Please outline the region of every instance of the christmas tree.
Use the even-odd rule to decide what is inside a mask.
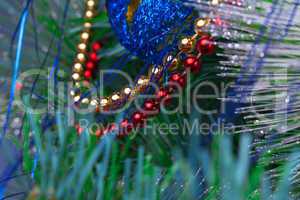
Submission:
[[[298,134],[299,100],[298,90],[299,40],[299,0],[274,1],[236,0],[65,0],[58,1],[32,0],[18,1],[12,0],[8,2],[0,2],[1,18],[1,50],[2,128],[0,140],[0,199],[203,199],[299,199],[299,138]]]

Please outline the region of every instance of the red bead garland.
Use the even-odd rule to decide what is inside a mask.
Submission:
[[[92,78],[94,70],[95,70],[97,65],[99,61],[99,59],[97,55],[97,51],[101,50],[102,48],[102,46],[100,42],[94,42],[91,46],[92,51],[93,52],[89,53],[89,59],[85,64],[85,68],[84,75],[85,79],[89,80],[90,79]]]

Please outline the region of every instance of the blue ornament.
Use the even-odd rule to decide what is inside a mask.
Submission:
[[[185,27],[186,22],[191,14],[191,9],[184,6],[182,1],[176,0],[107,0],[107,8],[110,22],[120,41],[120,43],[132,53],[142,59],[152,63],[160,63],[163,57],[177,45],[178,37],[185,31],[189,30],[191,26]]]

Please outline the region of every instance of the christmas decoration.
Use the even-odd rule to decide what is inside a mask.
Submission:
[[[190,26],[185,27],[180,25],[187,22],[189,26],[189,18],[192,13],[192,9],[185,6],[182,1],[166,0],[148,0],[144,1],[136,0],[129,1],[117,0],[107,1],[107,6],[110,22],[120,41],[129,51],[139,56],[140,58],[145,59],[152,63],[160,64],[164,56],[174,48],[180,34],[192,27]]]
[[[166,54],[164,59],[168,62],[159,61],[164,64],[150,70],[150,74],[146,77],[141,77],[133,88],[127,87],[121,91],[117,92],[109,97],[101,97],[98,99],[90,99],[86,97],[81,98],[80,88],[76,88],[77,93],[73,90],[71,94],[76,102],[80,101],[85,104],[90,102],[91,105],[96,107],[96,111],[99,112],[106,110],[119,108],[125,104],[130,99],[134,99],[137,95],[145,90],[150,81],[157,82],[160,77],[164,76],[164,70],[168,65],[176,60],[177,65],[184,65],[185,70],[189,70],[195,73],[199,73],[201,68],[201,63],[200,58],[202,54],[205,55],[214,53],[215,47],[212,37],[205,35],[202,29],[210,24],[208,19],[201,18],[194,21],[190,27],[194,27],[195,34],[191,37],[186,37],[180,40],[177,51],[173,54],[178,56],[176,58]],[[127,25],[132,22],[139,24],[143,22],[133,22],[133,19],[139,19],[139,11],[147,8],[143,8],[147,6],[150,17],[150,21],[154,24],[157,19],[157,11],[163,9],[173,9],[180,5],[179,3],[174,4],[172,1],[164,2],[157,2],[158,8],[152,8],[153,2],[150,1],[139,4],[138,0],[136,3],[129,4],[127,10]],[[100,50],[102,46],[99,42],[91,44],[92,53],[89,53],[89,58],[90,60],[85,63],[86,68],[83,74],[85,80],[89,80],[92,78],[93,70],[98,60],[96,51]],[[158,27],[154,27],[155,29],[148,27],[142,35],[144,37],[148,37],[149,32],[155,32],[166,29],[171,33],[171,27],[166,27],[170,24],[167,20],[166,22],[160,21]],[[154,45],[158,46],[162,42],[155,41],[147,42],[146,38],[143,38],[142,41],[125,41],[121,38],[120,40],[131,47],[138,43],[142,46],[137,48],[142,48],[146,45]],[[78,46],[79,53],[87,54],[86,50],[88,45],[87,35],[89,30],[85,30],[80,34],[86,36],[84,38]],[[177,72],[170,77],[170,82],[177,83],[183,87],[185,85],[183,76],[184,73]],[[143,113],[136,112],[132,116],[132,121],[134,125],[138,125],[144,122],[146,118]],[[84,15],[88,19],[95,17],[94,10],[95,3],[93,6],[89,6],[89,2],[88,0],[85,13],[91,12],[90,16]],[[75,82],[75,88],[80,80],[80,74],[76,70],[75,65],[84,64],[77,60],[80,63],[75,63],[74,68],[75,73],[72,77]],[[124,2],[116,1],[117,2],[107,3],[108,9],[110,9],[126,5]],[[110,15],[112,26],[114,26],[116,16]],[[181,63],[179,56],[182,54],[187,54],[183,61]],[[199,56],[192,55],[192,53],[198,51]],[[149,105],[149,100],[145,100],[145,105]],[[126,33],[123,33],[122,37],[126,38]],[[159,99],[164,101],[165,96]],[[176,11],[179,13],[175,13],[181,15],[181,11]],[[168,10],[167,10],[165,14],[170,14]],[[134,31],[134,25],[130,28]],[[130,48],[129,49],[134,53],[137,53]],[[146,47],[152,49],[157,47]],[[146,52],[145,56],[149,56],[147,52]],[[175,74],[179,78],[176,80]],[[159,96],[162,91],[158,91]],[[160,105],[160,100],[156,104]],[[93,132],[97,134],[99,130]],[[177,34],[182,32],[178,30]],[[166,49],[170,49],[169,47],[165,47]],[[138,54],[142,58],[144,56]],[[112,131],[116,131],[117,127]],[[153,81],[152,77],[156,78]],[[167,19],[175,21],[170,18]],[[182,69],[178,69],[177,70],[182,71]],[[136,91],[133,94],[132,91]],[[161,52],[164,51],[162,48]]]
[[[105,1],[87,0],[36,1],[32,0],[18,1],[0,2],[1,19],[0,38],[1,91],[2,97],[0,118],[3,123],[0,135],[0,199],[155,199],[299,199],[299,132],[297,123],[299,117],[298,100],[299,8],[300,0],[282,1],[223,0],[109,0]]]

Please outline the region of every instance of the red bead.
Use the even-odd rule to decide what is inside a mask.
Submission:
[[[99,42],[94,42],[92,45],[92,50],[95,51],[99,51],[102,47],[101,43]]]
[[[96,53],[94,52],[93,52],[89,54],[89,58],[93,61],[98,61],[98,57]]]
[[[84,76],[86,79],[90,79],[92,76],[92,72],[89,70],[88,70],[84,72]]]
[[[102,130],[102,134],[103,136],[108,134],[110,131],[109,127],[107,127]]]
[[[76,123],[75,128],[76,130],[78,135],[81,135],[83,131],[83,128],[79,126],[81,125],[77,124]]]
[[[156,95],[158,99],[162,99],[168,96],[168,91],[166,89],[162,88],[157,92],[157,95]]]
[[[117,125],[114,123],[113,123],[108,126],[108,130],[109,132],[113,132],[113,131],[117,130]]]
[[[95,67],[95,63],[91,61],[88,61],[86,64],[86,68],[90,70],[93,70]]]
[[[146,115],[148,116],[152,116],[158,114],[159,112],[159,106],[158,106],[156,101],[151,99],[149,99],[145,101],[143,107],[144,110]]]
[[[98,138],[99,137],[103,136],[104,134],[103,130],[99,129],[95,132],[95,134]]]
[[[129,134],[132,130],[133,129],[133,125],[131,123],[130,124],[128,119],[124,119],[120,124],[120,134],[121,136]]]
[[[178,82],[180,80],[181,76],[181,74],[179,73],[175,73],[171,75],[170,80],[171,81]]]
[[[215,46],[214,42],[213,37],[212,37],[208,35],[205,35],[201,37],[198,41],[196,45],[196,47],[197,51],[201,53],[203,55],[210,55],[214,53],[215,51]]]
[[[145,119],[145,117],[143,113],[139,112],[136,112],[132,114],[132,121],[134,125],[142,125],[144,123]]]
[[[155,108],[155,104],[154,101],[150,100],[146,100],[144,104],[144,108],[147,110],[153,110]]]
[[[185,77],[181,77],[178,82],[181,87],[185,87],[186,83],[186,78]]]
[[[201,67],[201,63],[199,59],[195,56],[188,56],[184,61],[184,66],[186,69],[190,69],[193,73],[198,73],[200,71]]]
[[[123,128],[127,128],[129,125],[129,120],[127,119],[125,119],[120,123],[120,127]]]
[[[179,84],[183,87],[185,87],[187,83],[187,74],[185,73],[183,74],[181,74],[181,78],[179,80]]]
[[[169,93],[169,89],[172,89],[170,88],[161,88],[157,93],[156,95],[158,99],[158,101],[164,105],[169,105],[171,102],[170,94]]]
[[[181,75],[183,74],[178,73],[174,73],[174,75],[173,73],[169,79],[170,82],[174,84],[174,83],[178,84],[182,87],[184,87],[186,83],[186,79],[185,76]]]

